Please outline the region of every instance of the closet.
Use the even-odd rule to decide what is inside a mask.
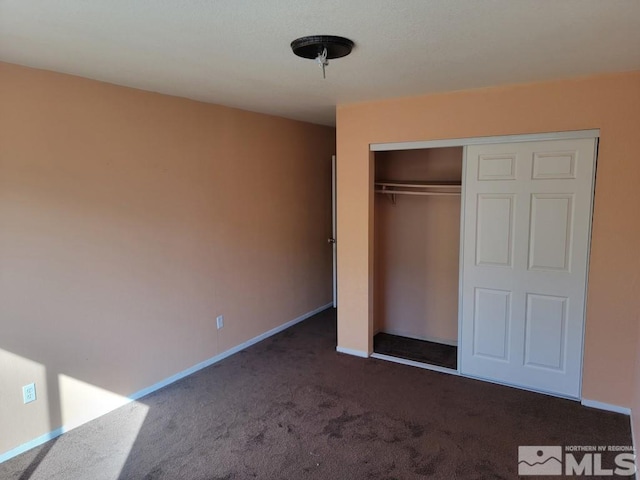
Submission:
[[[373,357],[454,373],[570,398],[581,398],[586,294],[598,131],[587,131],[391,144],[371,144],[375,165],[373,213],[374,223],[373,300]]]
[[[463,147],[439,148],[375,152],[374,249],[374,354],[393,357],[455,371],[457,364],[461,187]]]

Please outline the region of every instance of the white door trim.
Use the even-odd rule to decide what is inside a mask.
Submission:
[[[463,291],[464,285],[463,281],[464,277],[464,264],[463,260],[464,256],[465,220],[466,190],[465,185],[466,183],[465,174],[467,166],[467,146],[463,146],[462,174],[461,183],[460,227],[459,258],[459,273],[458,306],[458,319],[457,360],[457,370],[462,376],[462,346],[463,310]]]
[[[599,134],[595,139],[595,147],[593,160],[594,164],[591,181],[591,195],[589,209],[590,213],[589,218],[589,234],[587,244],[586,275],[584,287],[584,302],[583,306],[585,318],[584,318],[582,335],[583,339],[583,345],[581,357],[581,364],[580,369],[581,373],[580,380],[580,392],[579,399],[584,401],[583,392],[584,368],[584,356],[586,337],[586,320],[588,293],[590,272],[591,252],[593,225],[595,197],[596,178],[598,163],[598,157],[600,138],[599,140]]]
[[[460,375],[459,370],[438,366],[439,365],[428,364],[407,359],[396,357],[389,355],[377,353],[373,353],[369,356],[372,358],[388,361],[405,365],[433,371],[455,375]]]
[[[454,147],[473,145],[522,142],[553,140],[560,140],[590,138],[598,138],[600,135],[600,129],[583,130],[529,134],[461,138],[432,140],[424,141],[383,143],[374,143],[370,144],[370,151],[410,150],[415,149]]]

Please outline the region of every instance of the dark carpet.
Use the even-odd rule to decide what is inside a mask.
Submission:
[[[335,311],[328,310],[223,361],[85,425],[0,465],[0,478],[16,480],[39,479],[144,479],[379,479],[517,479],[518,445],[630,445],[630,420],[625,416],[582,407],[579,403],[450,375],[373,359],[364,359],[336,353]]]
[[[406,359],[456,370],[457,368],[457,347],[438,343],[389,334],[381,332],[374,336],[374,352],[378,353]]]

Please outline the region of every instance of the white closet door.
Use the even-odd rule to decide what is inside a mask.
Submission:
[[[585,294],[589,246],[596,144],[596,139],[580,139],[470,146],[466,150],[463,250],[461,373],[468,375],[535,390],[576,398],[580,398],[585,307]]]

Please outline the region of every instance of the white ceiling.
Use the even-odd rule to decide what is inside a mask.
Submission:
[[[521,82],[527,82],[605,72],[640,70],[640,0],[0,0],[0,60],[93,78],[117,84],[329,125],[335,123],[335,104]],[[294,38],[315,34],[345,35],[357,44],[351,56],[332,61],[328,67],[326,81],[314,61],[295,57],[288,46]]]

